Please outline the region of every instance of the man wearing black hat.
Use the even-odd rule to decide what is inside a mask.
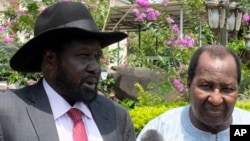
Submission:
[[[126,33],[118,32],[99,32],[92,16],[83,4],[79,2],[59,2],[47,8],[41,13],[36,22],[34,30],[34,37],[21,47],[10,60],[10,66],[15,70],[21,72],[42,72],[44,77],[36,84],[19,89],[8,91],[0,95],[0,121],[2,128],[4,139],[7,141],[135,141],[135,134],[133,125],[131,119],[127,110],[118,104],[107,98],[97,94],[97,85],[101,71],[100,60],[102,56],[102,48],[119,41],[127,37]]]

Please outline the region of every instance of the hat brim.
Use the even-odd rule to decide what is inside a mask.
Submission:
[[[81,37],[92,37],[95,39],[99,40],[102,48],[107,47],[107,46],[120,41],[126,38],[127,36],[128,35],[122,32],[94,32],[85,30],[78,28],[67,28],[63,27],[65,28],[59,28],[50,30],[42,33],[31,39],[20,48],[12,57],[10,61],[10,64],[11,68],[17,71],[22,72],[41,72],[41,68],[42,56],[43,52],[46,48],[46,45],[52,44],[59,41],[60,42],[61,37],[65,38],[74,36]]]

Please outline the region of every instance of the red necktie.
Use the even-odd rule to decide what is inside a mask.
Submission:
[[[68,113],[72,120],[74,124],[73,131],[73,140],[76,141],[88,141],[88,140],[84,124],[82,120],[82,114],[80,110],[75,108],[73,108],[69,110]]]

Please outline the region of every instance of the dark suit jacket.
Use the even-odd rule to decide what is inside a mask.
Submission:
[[[8,141],[59,141],[56,127],[47,95],[46,94],[41,81],[38,82],[38,83],[32,86],[25,87],[21,89],[9,91],[2,94],[0,94],[0,122],[2,126],[3,134],[5,140]],[[92,102],[89,106],[104,141],[135,141],[136,139],[133,125],[131,119],[127,110],[118,104],[107,98],[103,96],[98,95],[96,100]],[[1,138],[1,132],[0,135]]]
[[[0,141],[4,141],[3,132],[2,131],[1,122],[0,124]]]

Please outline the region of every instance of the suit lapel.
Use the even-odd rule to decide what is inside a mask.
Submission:
[[[27,107],[27,111],[32,122],[36,132],[39,139],[39,141],[59,141],[59,139],[52,112],[49,101],[42,84],[42,83],[41,79],[36,85],[32,86],[31,90],[27,93],[27,97],[31,102],[31,104]]]
[[[105,102],[101,96],[97,96],[97,97],[96,101],[94,101],[90,104],[89,105],[91,111],[96,123],[103,138],[103,141],[112,141],[116,140],[117,136],[116,138],[115,127],[115,113],[113,113],[111,112],[116,110],[114,110],[114,106],[109,103]]]

